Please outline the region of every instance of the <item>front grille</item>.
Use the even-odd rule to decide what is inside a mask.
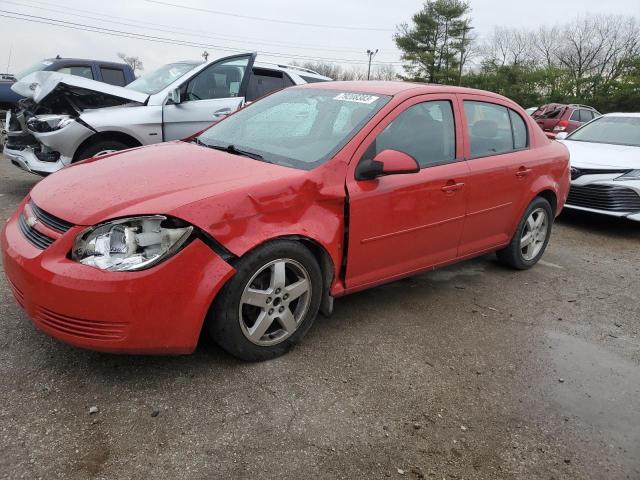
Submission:
[[[33,213],[39,221],[43,224],[52,229],[61,233],[64,233],[74,226],[72,223],[68,222],[46,212],[40,208],[32,201],[30,201],[29,205]]]
[[[640,211],[640,196],[633,190],[629,188],[623,187],[604,185],[588,185],[578,186],[572,185],[570,189],[569,195],[566,203],[570,205],[601,210],[616,212],[631,212]]]
[[[51,329],[61,333],[86,339],[115,341],[123,339],[126,334],[127,324],[123,322],[101,321],[84,319],[65,315],[57,313],[42,307],[37,307],[35,314],[35,319],[43,325]]]
[[[36,247],[43,250],[50,246],[53,242],[55,240],[39,232],[31,227],[27,222],[24,214],[19,215],[18,223],[19,227],[22,233],[27,239],[31,243]]]
[[[617,174],[622,175],[629,172],[629,169],[586,169],[574,167],[571,167],[571,175],[572,181],[580,177],[585,175],[606,174]]]

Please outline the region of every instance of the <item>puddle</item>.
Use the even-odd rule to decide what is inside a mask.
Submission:
[[[552,349],[548,350],[556,369],[558,378],[564,378],[564,383],[558,382],[552,393],[552,400],[557,406],[559,413],[590,427],[584,434],[602,442],[621,456],[616,459],[636,472],[640,467],[640,368],[637,364],[618,355],[600,346],[588,342],[580,338],[562,333],[548,331],[547,333]]]

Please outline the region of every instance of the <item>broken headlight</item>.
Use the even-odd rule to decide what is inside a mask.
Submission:
[[[74,118],[67,115],[43,115],[30,118],[27,122],[28,129],[35,132],[42,133],[50,132],[61,129],[65,127],[74,121]]]
[[[85,230],[76,237],[72,252],[72,259],[89,266],[108,271],[134,271],[149,268],[176,253],[179,249],[190,236],[193,227],[178,220],[159,215],[153,215],[121,219],[108,222]]]

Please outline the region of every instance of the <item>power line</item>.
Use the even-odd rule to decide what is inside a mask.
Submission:
[[[214,48],[223,51],[237,52],[239,48],[234,48],[218,45],[201,43],[190,41],[184,41],[174,40],[169,38],[111,29],[65,21],[51,18],[38,16],[3,10],[0,10],[0,17],[8,18],[35,23],[45,24],[70,29],[103,34],[118,37],[129,38],[173,45],[194,47],[197,48]],[[291,59],[320,61],[329,63],[361,65],[366,64],[366,62],[350,59],[331,58],[313,57],[295,54],[283,54],[274,52],[262,51],[257,51],[261,54],[280,58],[287,58]],[[387,62],[378,64],[386,64],[397,65],[401,62]],[[15,15],[21,15],[17,18]]]
[[[339,29],[372,31],[393,31],[393,29],[373,27],[362,27],[342,25],[319,24],[270,18],[245,15],[202,8],[182,5],[156,0],[143,0],[149,3],[153,3],[178,8],[215,14],[220,15],[253,20],[268,22],[303,26],[320,28]]]
[[[359,52],[363,49],[349,48],[342,48],[324,47],[317,45],[303,44],[297,43],[294,45],[268,40],[247,37],[243,37],[228,35],[211,35],[207,32],[200,30],[189,30],[169,25],[135,20],[134,24],[132,19],[83,10],[49,2],[42,2],[34,0],[26,0],[36,6],[10,0],[5,0],[5,3],[9,3],[21,7],[32,8],[61,14],[67,16],[102,21],[106,18],[117,19],[109,22],[127,26],[140,27],[165,33],[172,33],[201,38],[226,40],[234,42],[244,42],[251,41],[266,45],[298,49],[315,50],[331,52],[349,52],[354,53]],[[72,13],[68,13],[66,10],[93,14],[94,16]],[[42,5],[58,7],[58,9],[54,9],[41,6]],[[201,36],[193,35],[193,32],[205,34]],[[153,25],[149,27],[142,24]],[[154,28],[156,27],[166,27],[164,28]],[[101,15],[97,18],[95,15]]]

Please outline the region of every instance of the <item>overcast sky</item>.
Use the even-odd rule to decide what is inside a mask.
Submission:
[[[9,71],[15,73],[41,59],[57,55],[117,61],[117,52],[138,55],[144,62],[146,72],[170,61],[199,58],[205,44],[212,58],[227,55],[232,51],[261,51],[263,61],[287,62],[294,59],[335,59],[353,66],[366,62],[366,49],[380,49],[375,62],[399,62],[399,54],[391,39],[396,25],[409,19],[422,5],[421,0],[327,0],[312,2],[301,0],[236,0],[232,2],[219,2],[200,0],[113,0],[106,2],[88,2],[84,0],[0,0],[0,51],[0,72],[6,71],[11,49]],[[473,25],[479,35],[486,35],[496,26],[534,28],[541,24],[552,24],[571,19],[581,13],[602,13],[632,15],[640,18],[640,0],[471,0]],[[163,44],[147,40],[126,38],[79,30],[91,26],[198,44],[193,46]],[[16,13],[31,15],[32,21],[49,22],[53,19],[66,22],[77,30],[7,18]],[[258,17],[289,22],[281,23],[242,17]],[[265,52],[284,55],[274,57]],[[326,28],[327,24],[340,28]]]

